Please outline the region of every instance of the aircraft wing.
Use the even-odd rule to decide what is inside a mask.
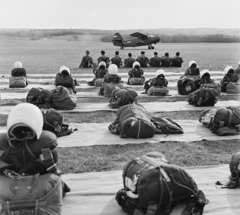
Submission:
[[[142,38],[140,39],[148,38],[148,36],[144,34],[138,32],[136,32],[134,33],[129,35],[131,36],[140,38],[138,37]]]

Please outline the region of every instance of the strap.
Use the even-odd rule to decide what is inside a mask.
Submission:
[[[231,124],[233,112],[230,108],[228,108],[229,118],[228,125],[231,126]]]
[[[140,119],[138,119],[139,129],[138,127],[138,132],[137,139],[139,139],[140,131]]]
[[[148,206],[146,215],[156,215],[157,209],[157,204],[152,204]]]
[[[50,149],[48,148],[43,148],[45,149],[41,149],[42,153],[39,157],[40,157],[40,159],[44,165],[48,173],[49,172],[53,172],[57,170],[55,162],[54,162],[52,153]]]

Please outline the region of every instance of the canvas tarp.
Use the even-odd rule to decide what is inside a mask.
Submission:
[[[168,141],[181,141],[186,142],[206,140],[210,140],[214,141],[223,140],[239,139],[240,135],[223,136],[219,136],[213,133],[207,128],[202,124],[196,120],[174,120],[183,128],[184,132],[183,134],[156,134],[151,138],[143,139],[121,138],[120,139],[119,135],[111,134],[108,128],[110,122],[102,123],[82,123],[74,124],[78,131],[73,132],[71,135],[62,137],[58,139],[58,143],[60,147],[76,147],[98,145],[114,145],[121,144],[119,145],[130,144],[139,144],[147,142],[150,143],[156,143]],[[6,132],[6,127],[0,127],[0,132]]]
[[[63,215],[71,214],[72,215],[127,215],[117,203],[115,199],[116,192],[123,187],[122,175],[122,171],[111,171],[109,172],[97,172],[74,174],[67,174],[62,176],[64,181],[69,185],[72,190],[71,192],[67,194],[63,201]],[[199,188],[203,191],[210,202],[204,209],[204,215],[240,215],[240,203],[239,199],[240,193],[240,189],[217,189],[215,186],[215,182],[219,180],[226,180],[230,173],[227,165],[223,165],[219,166],[202,166],[188,167],[184,168],[193,178],[196,182]]]
[[[152,112],[166,112],[177,111],[198,110],[205,110],[210,108],[212,107],[196,107],[187,103],[186,101],[180,101],[178,102],[147,102],[141,103],[146,109],[147,111]],[[104,111],[117,112],[117,109],[110,109],[107,105],[109,104],[103,103],[78,103],[77,107],[73,110],[64,110],[59,112],[74,113],[82,113],[87,112]],[[220,101],[214,106],[217,107],[240,106],[240,102],[238,101],[233,100],[230,100],[226,101]],[[5,115],[9,113],[13,107],[14,106],[0,106],[0,114],[5,114]]]

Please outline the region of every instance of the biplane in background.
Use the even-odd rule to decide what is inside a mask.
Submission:
[[[148,46],[148,49],[153,49],[155,48],[151,45],[160,42],[160,37],[158,36],[151,35],[147,35],[137,32],[135,32],[126,37],[123,38],[120,34],[121,33],[115,33],[112,39],[113,45],[116,46],[120,46],[121,49],[123,49],[126,47],[131,47],[144,46]]]

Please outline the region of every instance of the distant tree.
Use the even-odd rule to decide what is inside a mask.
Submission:
[[[80,38],[78,37],[80,36],[76,35],[71,36],[73,37],[74,41],[76,41]]]

